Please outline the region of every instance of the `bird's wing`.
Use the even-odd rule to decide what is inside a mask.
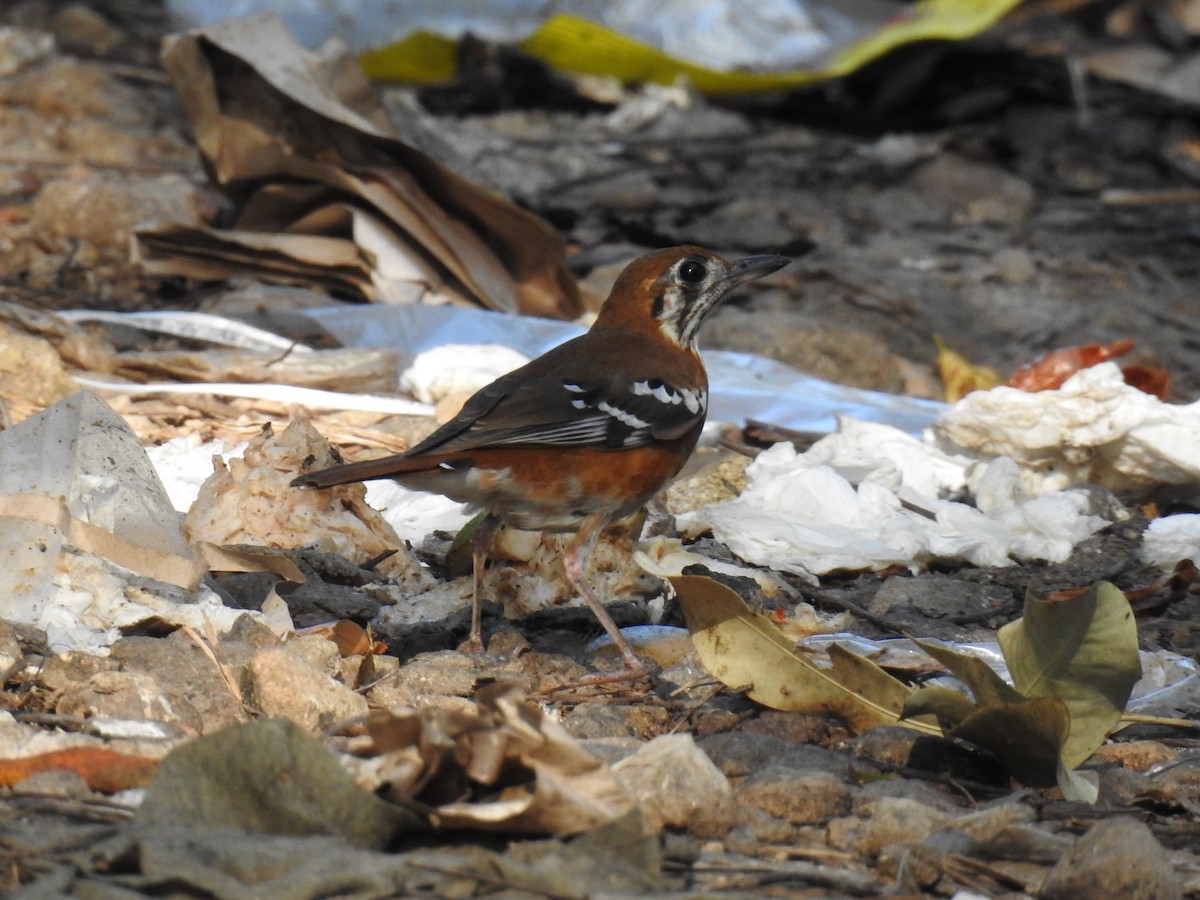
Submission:
[[[654,441],[680,437],[703,422],[707,405],[707,390],[678,388],[659,378],[635,379],[619,376],[572,374],[536,375],[520,370],[489,384],[467,402],[460,414],[407,453],[409,457],[490,447],[592,447],[598,449],[632,449]]]

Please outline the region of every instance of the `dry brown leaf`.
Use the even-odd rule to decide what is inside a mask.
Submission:
[[[275,574],[292,583],[301,584],[305,582],[306,578],[294,561],[278,550],[265,547],[257,548],[218,546],[206,541],[197,541],[195,547],[212,571],[221,572],[250,572]]]
[[[381,757],[376,769],[387,785],[392,800],[420,810],[439,828],[493,831],[509,834],[569,834],[588,830],[618,819],[631,808],[632,802],[621,790],[609,768],[581,748],[565,730],[510,685],[496,683],[478,691],[474,712],[433,708],[375,713],[366,726]]]
[[[217,181],[243,206],[235,227],[268,236],[272,246],[254,250],[245,234],[225,241],[218,254],[208,250],[229,236],[209,230],[189,264],[212,274],[256,268],[260,275],[286,279],[318,274],[316,269],[294,263],[302,255],[328,258],[330,278],[357,279],[366,295],[391,280],[378,265],[364,272],[364,257],[386,258],[401,271],[401,282],[428,282],[433,272],[443,273],[480,304],[509,311],[574,319],[582,310],[578,287],[564,266],[564,241],[548,223],[459,176],[397,136],[382,104],[349,54],[320,57],[301,48],[278,17],[263,14],[168,39],[162,61],[180,93],[199,146]],[[173,233],[142,232],[142,255],[159,271],[171,268],[169,256],[189,253],[177,228]],[[289,257],[294,241],[310,241],[306,250]],[[313,241],[326,241],[324,248],[314,248]]]

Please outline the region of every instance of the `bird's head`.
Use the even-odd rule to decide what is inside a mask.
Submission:
[[[620,274],[593,327],[635,329],[658,328],[669,341],[682,348],[694,350],[697,332],[707,314],[736,287],[777,270],[792,261],[787,257],[775,255],[756,256],[730,261],[710,251],[694,246],[683,246],[656,251],[634,260]]]

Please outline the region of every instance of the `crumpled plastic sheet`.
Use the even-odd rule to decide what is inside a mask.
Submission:
[[[946,404],[833,384],[801,373],[782,363],[743,353],[708,351],[703,354],[710,379],[709,427],[725,422],[741,424],[747,419],[756,419],[796,430],[823,433],[833,430],[840,416],[889,424],[914,435],[930,425]],[[422,352],[444,345],[501,345],[533,358],[583,331],[581,326],[547,319],[517,318],[496,312],[459,307],[414,305],[410,306],[331,308],[306,311],[307,316],[347,347],[390,347],[400,352],[404,369]]]
[[[432,414],[431,405],[449,391],[473,391],[513,367],[584,331],[580,325],[533,317],[520,317],[463,307],[415,305],[336,307],[284,312],[289,327],[321,329],[347,347],[389,347],[401,354],[402,386],[428,402],[393,397],[342,393],[269,384],[209,384],[198,386],[201,391],[230,396],[260,397],[324,408],[363,409],[390,413]],[[704,354],[710,377],[709,430],[714,431],[724,422],[742,423],[749,417],[801,431],[824,433],[836,427],[841,416],[890,425],[886,442],[896,447],[920,444],[909,435],[921,433],[946,405],[936,402],[837,385],[805,375],[786,365],[749,354],[715,351]],[[384,514],[401,538],[418,543],[434,530],[455,531],[470,519],[461,505],[440,496],[406,490],[388,480],[368,483],[368,502]],[[220,316],[164,313],[105,314],[103,321],[218,343],[278,349],[275,335]],[[187,441],[172,441],[148,450],[177,510],[186,511],[210,471],[212,454],[237,455],[240,451],[223,446],[192,447]],[[196,393],[195,384],[120,385],[116,390],[131,393]],[[115,390],[111,384],[78,375],[76,380],[94,390]],[[929,490],[956,476],[944,472],[924,487]],[[97,319],[92,312],[67,313],[75,322]],[[450,374],[445,363],[469,364]]]
[[[831,38],[800,0],[760,0],[752,5],[720,0],[556,0],[507,0],[485,3],[464,0],[406,0],[402,3],[354,0],[169,0],[167,6],[176,20],[194,27],[266,10],[276,10],[295,31],[300,41],[313,48],[334,33],[356,50],[368,50],[416,31],[428,31],[454,40],[467,32],[489,41],[514,42],[528,36],[548,15],[566,13],[580,16],[637,39],[677,57],[717,68],[780,68],[814,61],[831,48]],[[839,36],[852,29],[852,20],[830,8],[821,19],[830,21]]]
[[[1107,524],[1102,495],[1071,483],[1096,483],[1116,489],[1154,485],[1163,480],[1198,479],[1200,450],[1191,438],[1200,405],[1171,406],[1125,385],[1115,364],[1107,363],[1077,373],[1059,389],[1030,394],[1006,388],[975,392],[951,408],[939,403],[832,385],[780,364],[744,353],[706,353],[712,391],[709,427],[754,418],[802,431],[830,433],[802,455],[782,443],[762,454],[749,468],[750,487],[739,497],[690,512],[677,520],[687,534],[710,530],[745,561],[810,578],[827,573],[902,565],[916,568],[935,559],[962,559],[977,565],[1006,566],[1016,559],[1065,560],[1077,543]],[[474,390],[509,368],[581,332],[580,325],[459,307],[417,305],[325,308],[288,315],[293,322],[299,317],[347,346],[392,348],[400,354],[406,387],[432,403],[448,392]],[[392,524],[405,539],[422,540],[432,514],[449,531],[465,520],[462,508],[441,499],[417,502],[391,483],[373,486],[372,505],[390,507]],[[1196,544],[1183,522],[1153,526],[1150,545],[1177,536],[1160,553],[1164,565],[1195,554]],[[325,392],[323,405],[394,409],[397,399]],[[947,499],[965,491],[973,494],[974,506]],[[470,363],[446,378],[446,363]],[[429,411],[427,404],[412,404],[409,411]],[[293,402],[313,402],[313,397],[296,395]]]
[[[488,41],[515,43],[525,52],[561,69],[637,83],[672,84],[683,75],[702,91],[733,94],[785,89],[848,74],[902,44],[926,40],[964,40],[990,27],[1020,0],[924,0],[900,5],[872,0],[762,0],[753,4],[726,0],[505,0],[485,4],[467,0],[407,0],[403,3],[351,0],[168,0],[167,7],[180,26],[195,27],[268,10],[278,13],[309,48],[334,35],[362,53],[361,60],[370,78],[425,82],[451,78],[456,70],[454,41],[468,33]]]

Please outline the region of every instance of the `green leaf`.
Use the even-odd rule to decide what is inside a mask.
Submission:
[[[906,700],[902,712],[904,719],[922,715],[935,715],[944,733],[949,732],[980,708],[960,691],[941,686],[931,685],[913,691]]]
[[[915,644],[941,664],[969,688],[977,705],[984,706],[999,703],[1014,703],[1028,699],[1005,681],[981,658],[953,650],[939,643],[910,638]]]
[[[749,698],[776,710],[835,715],[857,733],[878,725],[897,724],[910,689],[878,666],[839,647],[830,648],[831,668],[823,668],[795,649],[792,643],[769,619],[750,610],[736,592],[710,578],[699,576],[679,576],[672,579],[694,645],[704,666],[714,677],[731,688],[747,691]],[[926,733],[939,734],[936,726],[919,722],[901,723]]]
[[[1069,734],[1062,749],[1062,762],[1070,770],[1091,756],[1118,723],[1141,672],[1133,614],[1123,593],[1111,583],[1099,582],[1084,594],[1066,601],[1049,601],[1029,592],[1023,618],[1002,627],[997,635],[1017,690],[1031,698],[1055,698],[1063,702],[1069,712]]]
[[[1059,782],[1058,775],[1061,765],[1061,749],[1066,741],[1071,725],[1067,707],[1062,701],[1047,697],[1016,703],[998,704],[982,707],[949,732],[949,736],[969,741],[995,753],[1011,775],[1024,784],[1034,787],[1049,787]]]

